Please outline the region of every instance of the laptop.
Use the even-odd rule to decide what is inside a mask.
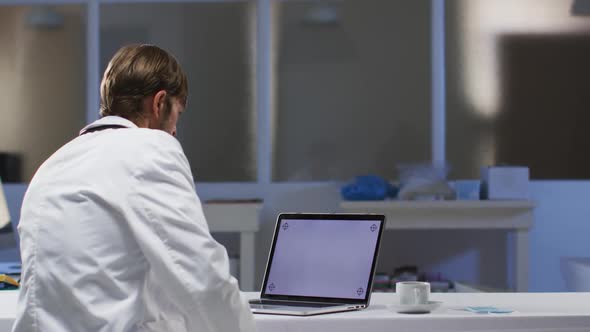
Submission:
[[[363,309],[368,307],[385,219],[384,215],[372,214],[325,214],[283,213],[278,216],[259,299],[251,300],[250,306],[253,313],[304,316]]]

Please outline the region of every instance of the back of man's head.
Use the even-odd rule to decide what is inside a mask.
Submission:
[[[146,97],[154,96],[159,91],[164,90],[170,97],[176,97],[185,103],[188,91],[188,85],[186,76],[176,59],[170,54],[161,48],[151,45],[130,45],[122,48],[116,53],[109,63],[105,71],[101,85],[101,116],[115,115],[123,117],[135,123],[148,115],[144,113],[143,102]]]

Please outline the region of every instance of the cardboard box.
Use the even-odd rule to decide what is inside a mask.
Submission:
[[[525,200],[529,199],[529,171],[528,167],[512,166],[492,166],[482,168],[481,174],[482,178],[482,199],[499,200]]]

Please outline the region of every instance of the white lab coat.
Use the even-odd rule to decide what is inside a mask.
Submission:
[[[122,125],[128,128],[96,131],[79,136],[61,148],[40,167],[30,184],[23,203],[19,231],[23,268],[22,283],[14,331],[72,332],[97,331],[151,331],[168,332],[199,331],[254,331],[254,321],[246,300],[239,291],[236,280],[229,273],[229,260],[225,249],[211,237],[194,185],[188,162],[178,141],[164,131],[139,128],[126,119],[111,116],[100,119],[82,130],[103,125]]]

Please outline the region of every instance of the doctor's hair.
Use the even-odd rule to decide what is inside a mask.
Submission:
[[[147,97],[154,96],[158,91],[165,90],[169,96],[180,98],[181,103],[185,104],[188,92],[188,84],[186,76],[178,62],[171,54],[156,46],[135,44],[126,46],[118,50],[109,63],[104,73],[100,88],[101,100],[100,115],[105,116],[114,115],[122,117],[134,122],[147,116],[143,109],[143,100]],[[165,103],[170,104],[169,98]]]

